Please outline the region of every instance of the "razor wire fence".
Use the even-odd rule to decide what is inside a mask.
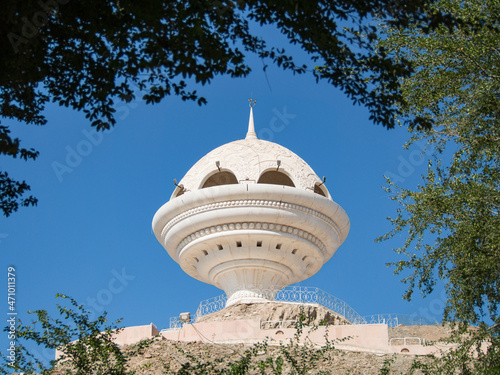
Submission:
[[[338,298],[316,287],[293,286],[277,290],[259,290],[259,294],[269,296],[276,302],[320,305],[321,306],[344,318],[352,324],[386,324],[390,327],[396,327],[400,325],[410,326],[415,325],[433,325],[440,324],[434,319],[430,319],[422,316],[403,314],[374,314],[366,316],[362,316],[345,302]],[[225,308],[228,300],[228,296],[224,294],[212,298],[201,301],[195,314],[194,318],[190,323],[197,321],[201,317],[217,312]],[[183,323],[176,316],[170,319],[170,330],[180,329]]]

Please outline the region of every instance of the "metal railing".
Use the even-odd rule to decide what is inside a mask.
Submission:
[[[386,324],[390,327],[396,327],[400,325],[434,325],[439,324],[436,320],[414,315],[394,314],[376,314],[363,317],[359,314],[345,302],[330,294],[318,288],[312,287],[295,286],[284,288],[278,291],[268,291],[275,296],[274,301],[279,302],[299,303],[308,304],[316,304],[321,306],[348,320],[352,324]],[[224,294],[205,300],[201,301],[195,314],[195,318],[190,321],[193,323],[203,316],[214,313],[221,310],[225,307],[228,297]],[[170,319],[170,330],[174,330],[182,328],[182,324],[177,316]],[[266,290],[261,292],[265,294]]]
[[[171,317],[170,320],[169,329],[163,329],[162,332],[165,331],[179,330],[181,329],[183,324],[187,323],[191,324],[195,322],[195,319],[191,319],[189,322],[181,321],[180,321],[179,317]]]
[[[281,289],[276,293],[275,301],[313,304],[317,304],[322,306],[345,318],[347,320],[353,324],[361,324],[365,323],[363,317],[359,314],[345,302],[334,296],[318,288],[295,286]]]
[[[225,307],[227,300],[227,296],[224,294],[212,298],[201,301],[196,312],[195,317],[195,321],[201,317],[221,310]]]
[[[288,302],[299,303],[316,304],[320,305],[345,318],[353,324],[362,324],[366,323],[363,317],[360,315],[345,302],[330,294],[318,288],[310,287],[295,286],[284,288],[276,292],[274,301],[279,302]],[[216,297],[202,301],[199,306],[196,313],[196,318],[216,312],[224,308],[227,300],[227,295],[221,295]]]
[[[425,346],[425,340],[418,337],[404,337],[402,338],[391,338],[389,342],[389,345],[401,345],[400,343],[398,344],[393,344],[393,340],[395,341],[399,340],[403,342],[402,346],[413,345],[422,345],[422,339],[424,344]]]
[[[439,324],[437,320],[415,315],[395,314],[376,314],[363,317],[367,324],[386,324],[390,327],[396,327],[400,325],[408,326],[423,325],[435,325]]]

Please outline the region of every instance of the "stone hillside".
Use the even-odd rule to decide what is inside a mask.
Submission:
[[[319,305],[272,302],[267,303],[238,304],[227,307],[217,312],[201,317],[197,322],[219,321],[245,319],[257,319],[263,321],[275,322],[280,321],[289,321],[289,324],[284,327],[291,326],[291,321],[297,321],[302,314],[306,316],[305,324],[312,325],[328,324],[329,325],[337,325],[350,324],[345,318]],[[275,328],[269,326],[265,328]]]
[[[199,374],[194,369],[196,362],[216,364],[217,369],[229,368],[228,363],[240,360],[251,347],[242,345],[219,345],[207,343],[196,343],[174,342],[156,338],[142,345],[134,345],[123,348],[126,352],[133,355],[130,361],[130,369],[136,371],[135,375],[142,375],[177,374],[183,364],[192,368],[186,373],[193,374]],[[394,360],[391,366],[391,370],[388,374],[406,374],[415,358],[411,355],[378,355],[374,354],[338,351],[333,349],[326,354],[309,373],[316,374],[322,371],[334,375],[379,375],[381,370],[384,366],[385,361]],[[269,358],[275,359],[280,355],[278,347],[268,347],[267,353],[262,350],[258,351],[256,357],[252,360],[250,368]],[[283,374],[288,374],[290,369],[285,363]],[[255,367],[249,374],[261,374]],[[420,356],[419,360],[424,362],[429,360]],[[207,374],[213,373],[209,369]]]
[[[249,367],[251,374],[261,374],[257,364],[267,362],[275,363],[278,357],[286,358],[279,346],[258,347],[240,344],[214,344],[207,338],[202,342],[179,342],[167,340],[160,336],[132,345],[124,346],[123,350],[129,359],[128,366],[137,375],[184,374],[209,374],[219,373],[223,369],[230,370],[230,364],[239,361],[250,351],[255,348]],[[341,351],[333,348],[322,354],[308,373],[313,374],[322,373],[336,375],[354,375],[407,374],[413,362],[417,357],[420,362],[430,362],[428,357],[419,357],[409,354],[378,354],[363,352]],[[269,303],[240,304],[231,306],[215,313],[203,317],[197,322],[211,322],[240,319],[258,319],[262,321],[295,321],[303,314],[307,317],[305,325],[318,325],[322,322],[332,325],[348,324],[344,318],[318,305],[303,305],[273,302]],[[389,338],[408,337],[418,337],[427,341],[436,341],[450,336],[450,329],[442,326],[400,326],[389,330]],[[303,348],[294,347],[299,351],[291,354],[299,362],[303,360],[309,361],[311,355],[319,350],[311,347]],[[291,373],[289,364],[285,359],[283,374]],[[204,372],[197,370],[200,365],[205,367]],[[64,375],[62,369],[53,375]],[[390,371],[384,370],[391,361]],[[272,374],[271,370],[267,368],[265,374]],[[416,370],[413,375],[422,374]],[[303,349],[307,354],[302,357]]]
[[[393,338],[410,337],[418,337],[426,340],[426,342],[437,341],[441,341],[450,337],[452,331],[449,326],[445,327],[441,325],[433,325],[411,326],[404,326],[402,325],[397,327],[389,328],[389,339]]]

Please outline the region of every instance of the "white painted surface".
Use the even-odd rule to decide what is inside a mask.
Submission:
[[[227,305],[243,301],[260,301],[272,299],[277,290],[310,277],[319,271],[325,262],[331,258],[348,234],[350,225],[348,217],[344,210],[332,200],[325,186],[306,162],[289,150],[277,144],[257,139],[255,135],[252,108],[251,110],[247,137],[243,140],[228,143],[210,152],[192,167],[181,181],[168,202],[159,209],[153,220],[153,230],[158,240],[187,274],[199,280],[223,289],[229,297]],[[266,183],[257,183],[262,174],[269,171],[286,174],[295,187]],[[216,180],[219,185],[203,188],[206,180],[218,173],[221,178]],[[319,189],[325,196],[314,192],[315,185],[320,185]],[[271,182],[284,182],[278,177]]]

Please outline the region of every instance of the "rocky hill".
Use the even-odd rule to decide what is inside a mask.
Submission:
[[[167,341],[159,337],[146,342],[124,348],[125,352],[131,356],[130,367],[137,375],[176,374],[183,368],[187,370],[187,374],[213,374],[218,370],[230,368],[230,363],[235,363],[242,360],[253,347],[241,345],[219,345],[207,343],[190,343]],[[367,353],[347,352],[331,349],[324,353],[317,352],[317,349],[298,347],[295,358],[299,361],[304,360],[310,366],[311,374],[317,374],[322,372],[335,375],[376,375],[383,374],[382,369],[388,366],[387,362],[391,361],[389,374],[406,374],[415,358],[411,355],[379,355]],[[285,358],[280,347],[270,346],[266,348],[257,348],[253,357],[250,361],[250,374],[261,374],[257,365],[270,359],[276,363],[279,357]],[[313,363],[309,359],[313,352],[319,353],[319,359]],[[290,366],[285,359],[283,374],[290,374]],[[308,354],[301,358],[298,354],[302,349]],[[427,361],[427,358],[420,358],[421,361]],[[268,367],[266,373],[272,374]],[[202,367],[206,371],[201,373]]]
[[[287,374],[292,373],[291,362],[308,369],[307,374],[360,375],[372,375],[407,374],[415,358],[424,363],[432,360],[424,356],[417,357],[409,353],[393,354],[380,354],[351,351],[341,351],[332,347],[325,350],[310,342],[294,342],[288,346],[280,346],[273,342],[255,345],[233,344],[215,344],[201,334],[203,342],[185,342],[169,340],[160,335],[151,339],[142,341],[133,345],[123,346],[122,350],[128,358],[128,368],[137,375],[182,374],[274,374],[278,373]],[[322,324],[335,325],[350,324],[345,318],[319,305],[304,305],[274,302],[270,303],[237,304],[198,319],[197,323],[227,321],[242,319],[257,319],[269,326],[263,329],[277,328],[277,325],[295,327],[295,322],[302,316],[306,317],[304,323],[310,327]],[[389,329],[389,339],[417,337],[426,342],[437,341],[449,337],[451,331],[449,327],[437,326],[400,326]],[[237,372],[237,368],[248,368],[249,372]],[[282,372],[272,370],[282,366]],[[55,375],[64,375],[63,369]],[[411,374],[417,375],[422,373],[416,371]]]
[[[320,305],[279,302],[272,302],[270,303],[245,303],[233,305],[211,314],[202,317],[196,322],[220,321],[244,319],[257,319],[263,322],[283,322],[290,325],[293,322],[298,320],[302,314],[305,318],[304,324],[311,325],[318,325],[322,324],[331,325],[338,325],[351,324],[345,318],[327,309]]]
[[[207,339],[203,342],[180,342],[164,340],[161,336],[139,344],[128,346],[123,349],[130,357],[129,367],[138,375],[169,374],[185,373],[190,374],[211,374],[243,363],[248,356],[249,374],[261,374],[259,367],[267,362],[266,374],[271,374],[271,364],[276,365],[283,358],[283,375],[291,372],[290,360],[286,360],[287,355],[309,367],[311,374],[356,375],[407,374],[416,356],[409,354],[378,354],[337,350],[333,348],[323,352],[316,346],[303,342],[288,348],[270,345],[214,344]],[[276,328],[278,324],[285,328],[294,326],[301,316],[305,317],[304,325],[317,326],[321,324],[334,325],[350,324],[345,318],[319,305],[272,302],[273,303],[236,304],[200,318],[196,323],[238,320],[243,319],[256,319],[265,323],[267,329]],[[389,338],[408,337],[418,337],[428,342],[448,337],[451,331],[440,326],[401,326],[389,329]],[[417,357],[421,362],[430,361],[425,357]]]

